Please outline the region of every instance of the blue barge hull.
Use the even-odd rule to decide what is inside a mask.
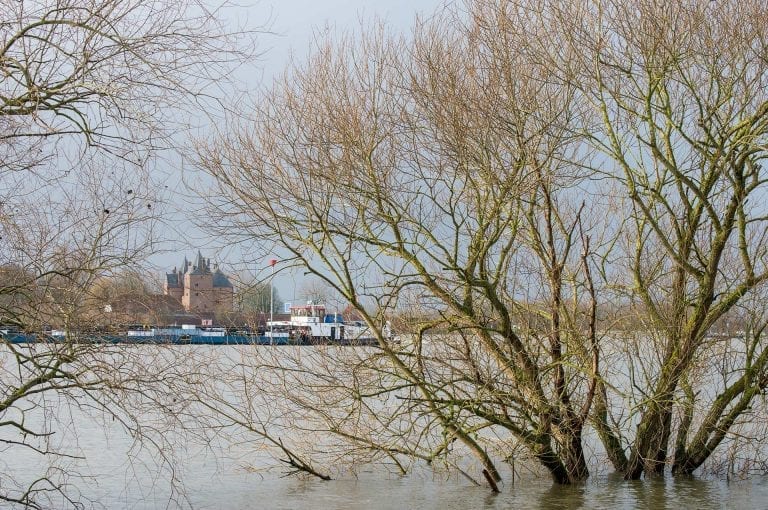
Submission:
[[[276,338],[274,342],[270,342],[270,337],[260,336],[228,335],[220,336],[174,335],[136,336],[106,334],[91,334],[89,335],[76,335],[71,341],[82,344],[91,343],[131,344],[144,345],[148,344],[165,345],[169,344],[174,345],[288,345],[287,341]],[[10,334],[0,336],[0,339],[13,344],[44,343],[57,343],[65,341],[65,337],[31,334]]]
[[[196,335],[170,335],[136,336],[108,334],[80,334],[73,337],[70,341],[77,344],[121,344],[146,345],[257,345],[261,346],[298,345],[318,345],[373,346],[377,345],[375,339],[365,338],[354,340],[331,341],[330,339],[312,339],[303,341],[293,340],[283,337],[271,339],[265,336],[247,335],[202,336]],[[5,342],[13,344],[55,343],[63,343],[66,337],[34,334],[9,333],[0,336],[0,343]]]

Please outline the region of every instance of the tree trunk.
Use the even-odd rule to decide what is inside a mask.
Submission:
[[[589,478],[589,470],[584,453],[580,427],[575,430],[571,430],[562,435],[562,443],[558,452],[553,449],[549,441],[544,444],[540,443],[534,451],[536,457],[550,473],[555,483],[566,485],[581,482]],[[552,435],[546,435],[552,441]]]
[[[633,450],[624,473],[624,478],[628,480],[635,480],[640,479],[644,472],[651,475],[662,474],[665,467],[667,446],[669,439],[672,407],[673,403],[671,390],[656,394],[655,400],[651,402],[638,427]]]

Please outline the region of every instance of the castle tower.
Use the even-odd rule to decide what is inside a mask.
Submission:
[[[165,294],[170,295],[179,300],[187,312],[201,312],[205,313],[224,310],[228,311],[232,310],[234,289],[226,275],[217,268],[212,272],[210,259],[206,260],[199,250],[194,263],[189,262],[185,257],[182,270],[178,272],[175,267],[173,272],[167,273],[164,288]]]

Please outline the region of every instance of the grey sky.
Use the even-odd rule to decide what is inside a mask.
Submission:
[[[394,30],[408,32],[417,16],[429,16],[451,0],[262,0],[253,5],[239,8],[227,13],[239,25],[251,28],[267,25],[269,31],[259,38],[259,45],[263,53],[261,59],[251,68],[242,70],[241,76],[246,83],[238,84],[239,89],[255,90],[269,84],[272,78],[283,71],[292,57],[301,61],[309,53],[314,37],[327,32],[336,33],[358,29],[360,25],[375,18],[384,21]],[[185,255],[193,259],[199,247],[205,256],[221,261],[224,271],[231,272],[244,269],[237,250],[220,250],[201,232],[192,232],[183,224],[177,229],[172,230],[180,239],[169,239],[165,248],[171,248],[152,257],[151,261],[158,271],[158,277],[179,263]],[[283,274],[274,281],[282,297],[290,299],[302,282],[302,276]]]
[[[270,4],[273,19],[272,30],[278,35],[271,37],[265,37],[265,47],[271,47],[265,57],[265,65],[269,71],[282,69],[292,50],[296,56],[306,55],[313,33],[322,32],[327,28],[331,30],[345,30],[357,28],[360,20],[381,19],[399,30],[408,30],[417,15],[428,15],[444,4],[444,0],[291,0],[272,1],[259,4],[265,7]]]

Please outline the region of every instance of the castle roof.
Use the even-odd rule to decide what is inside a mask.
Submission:
[[[225,274],[218,269],[217,268],[213,275],[213,287],[217,287],[221,288],[222,287],[233,288],[233,286]]]
[[[170,273],[166,273],[166,282],[168,287],[178,287],[182,286],[179,280],[179,274],[174,268],[174,272]]]
[[[212,284],[214,288],[235,288],[230,280],[216,265],[212,272],[210,259],[205,259],[202,255],[199,250],[194,265],[185,257],[180,271],[174,268],[172,273],[166,273],[166,286],[169,288],[182,288],[184,285],[184,276],[188,273],[192,275],[212,275]]]
[[[200,251],[198,251],[197,258],[195,263],[191,274],[196,275],[211,274],[209,263],[204,259]]]

